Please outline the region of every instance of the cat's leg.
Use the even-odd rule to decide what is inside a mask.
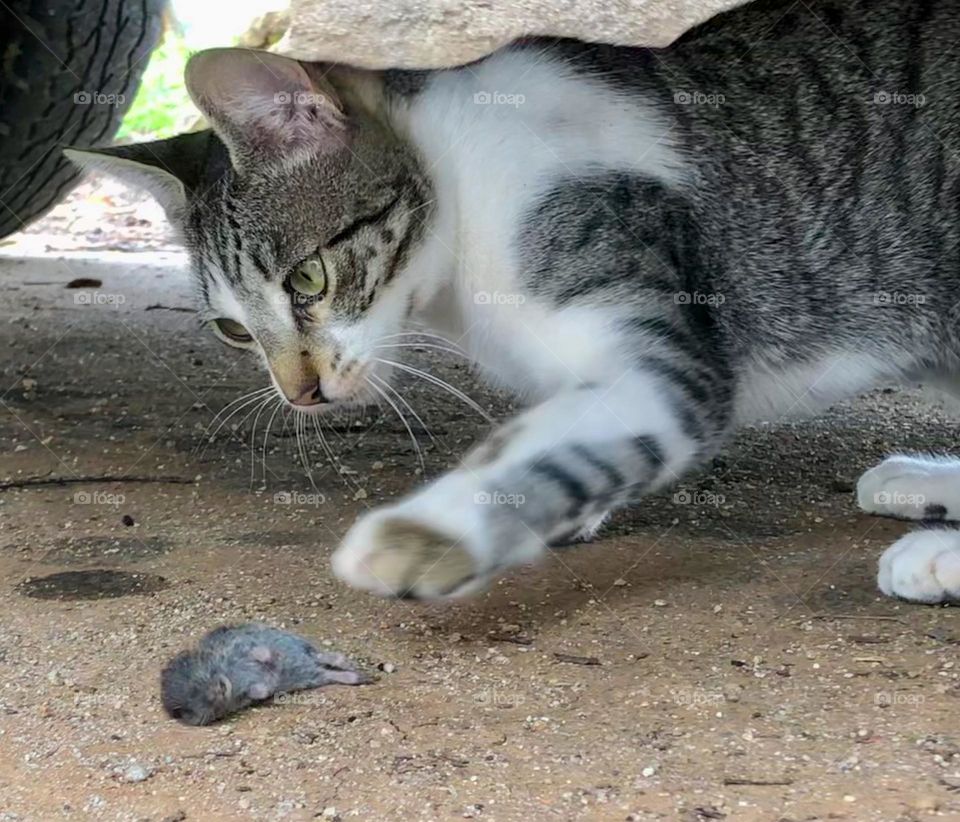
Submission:
[[[635,369],[608,383],[566,389],[498,430],[456,469],[400,503],[371,512],[356,523],[332,559],[336,574],[352,585],[386,595],[432,598],[455,596],[480,587],[505,569],[539,559],[548,547],[568,542],[614,507],[676,481],[693,463],[712,454],[726,425],[729,389],[707,368],[681,373],[661,367],[660,371]]]
[[[921,455],[914,456],[896,455],[888,458],[862,475],[857,486],[858,501],[861,508],[870,513],[907,519],[960,521],[960,460]]]
[[[939,527],[916,531],[905,536],[888,548],[880,558],[878,578],[878,585],[885,594],[916,602],[933,603],[960,600],[960,531]]]

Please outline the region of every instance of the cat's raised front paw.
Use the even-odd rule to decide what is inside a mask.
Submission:
[[[900,539],[884,552],[879,561],[878,585],[885,594],[916,602],[931,603],[960,600],[960,531],[937,528],[913,532]]]
[[[398,504],[370,512],[353,526],[332,558],[334,573],[350,585],[382,595],[421,599],[440,599],[458,597],[482,589],[494,577],[510,567],[534,560],[544,552],[544,546],[520,521],[509,507],[494,504],[494,496],[478,489],[472,477],[454,474],[447,477]]]
[[[352,528],[332,559],[334,573],[350,585],[385,596],[424,599],[436,599],[463,595],[478,586],[479,565],[464,543],[465,535],[443,530],[400,514],[386,511],[373,513],[363,518]]]
[[[876,514],[914,520],[950,518],[955,512],[951,511],[956,493],[951,493],[951,484],[956,482],[957,464],[919,457],[895,456],[886,459],[860,477],[857,487],[858,504],[865,511]]]

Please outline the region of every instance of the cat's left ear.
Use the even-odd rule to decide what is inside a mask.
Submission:
[[[135,144],[94,149],[66,148],[63,153],[80,168],[101,170],[130,184],[146,190],[156,198],[174,224],[178,225],[185,214],[189,195],[199,190],[222,171],[226,160],[223,146],[210,129],[183,134],[167,139]]]
[[[340,101],[332,86],[316,73],[312,77],[298,61],[268,52],[236,48],[217,48],[196,53],[187,64],[185,78],[189,93],[228,148],[234,167],[241,171],[265,164],[294,163],[318,154],[343,148],[345,139],[346,118]]]

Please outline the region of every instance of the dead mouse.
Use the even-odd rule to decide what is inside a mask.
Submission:
[[[190,725],[207,725],[276,694],[319,687],[333,683],[356,685],[371,682],[372,678],[359,671],[354,663],[340,653],[320,651],[303,637],[259,623],[221,626],[203,637],[196,649],[183,651],[170,661],[161,673],[161,695],[163,707],[170,717]]]

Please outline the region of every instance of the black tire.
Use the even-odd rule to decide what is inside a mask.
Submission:
[[[165,0],[5,0],[0,9],[0,238],[18,230],[56,204],[77,180],[77,171],[61,154],[62,147],[104,145],[112,139],[134,96],[149,55],[159,39]]]

